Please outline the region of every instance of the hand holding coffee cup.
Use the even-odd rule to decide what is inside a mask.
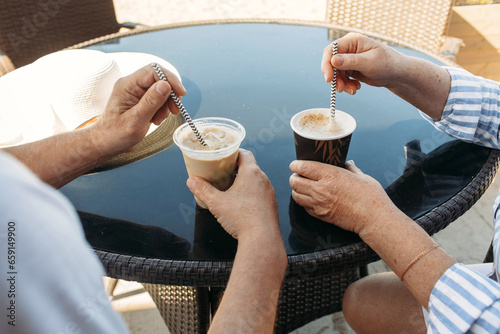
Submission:
[[[209,182],[219,190],[227,190],[232,184],[236,175],[239,147],[245,136],[245,130],[242,125],[229,119],[212,117],[198,119],[193,121],[207,145],[202,145],[188,123],[183,124],[175,131],[173,136],[175,144],[181,149],[189,177],[197,176],[201,177]],[[204,209],[208,208],[205,204],[195,197],[197,204]]]

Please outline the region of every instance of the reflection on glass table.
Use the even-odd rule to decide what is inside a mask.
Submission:
[[[319,67],[323,49],[329,43],[332,30],[346,33],[338,27],[319,23],[289,22],[236,22],[230,21],[148,28],[130,34],[110,36],[78,46],[109,52],[145,52],[164,58],[178,70],[188,94],[183,97],[183,103],[193,119],[212,116],[230,118],[243,125],[248,134],[240,146],[253,152],[260,167],[268,176],[276,191],[282,236],[288,256],[289,264],[278,307],[277,332],[287,332],[321,316],[340,310],[343,292],[350,283],[360,277],[360,268],[379,258],[355,235],[313,218],[291,200],[289,163],[295,159],[293,133],[289,125],[291,117],[300,110],[329,106],[330,86],[325,82]],[[210,303],[227,283],[237,242],[222,230],[210,213],[197,207],[185,183],[187,176],[181,152],[176,146],[171,147],[143,160],[114,169],[82,176],[61,189],[80,212],[87,237],[111,277],[143,282],[154,297],[172,333],[186,331],[183,325],[193,323],[202,332],[217,306]],[[358,126],[352,136],[348,155],[362,171],[380,182],[396,205],[431,234],[444,228],[473,205],[491,183],[498,164],[498,152],[458,141],[439,132],[421,117],[416,109],[387,90],[364,85],[356,95],[337,94],[337,108],[355,117]],[[386,40],[396,50],[443,65],[445,60],[409,46]],[[182,320],[171,316],[187,310]],[[176,300],[176,306],[165,301]]]

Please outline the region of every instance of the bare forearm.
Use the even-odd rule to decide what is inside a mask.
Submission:
[[[109,157],[102,156],[90,139],[90,134],[83,130],[65,133],[35,142],[13,147],[5,148],[4,150],[14,156],[34,172],[40,179],[56,188],[59,188],[91,169]]]
[[[280,239],[278,244],[275,239],[270,242],[259,238],[251,240],[240,240],[231,276],[220,306],[217,311],[209,332],[214,333],[273,333],[277,302],[282,280],[287,266],[287,258]]]
[[[386,86],[392,92],[405,100],[435,120],[440,120],[448,97],[451,85],[451,80],[447,70],[426,60],[400,54],[394,58],[394,66],[389,67],[392,71],[388,76],[392,78]],[[400,277],[410,262],[423,252],[436,244],[424,230],[393,205],[388,208],[384,209],[377,222],[372,224],[369,232],[363,235],[364,240],[371,246],[395,273]],[[406,273],[404,277],[404,282],[415,297],[426,307],[430,294],[435,284],[446,270],[456,262],[453,258],[440,248],[435,248],[413,265]]]
[[[420,227],[396,208],[379,219],[385,220],[383,224],[379,224],[360,235],[364,240],[386,263],[400,278],[409,264],[420,254],[425,251],[431,249],[425,256],[422,257],[405,272],[403,281],[413,295],[423,306],[427,307],[430,295],[435,284],[448,268],[455,264],[456,260],[439,247],[432,249],[436,244],[434,240]]]
[[[390,83],[387,88],[395,94],[408,102],[435,120],[440,120],[447,100],[451,85],[451,80],[447,70],[428,61],[413,57],[403,56],[394,74],[394,78]]]

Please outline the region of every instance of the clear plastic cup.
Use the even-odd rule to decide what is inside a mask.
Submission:
[[[239,123],[229,119],[214,117],[195,119],[193,122],[208,144],[205,148],[197,141],[191,128],[188,123],[186,123],[177,128],[173,135],[174,143],[181,149],[189,177],[198,176],[208,181],[218,189],[223,191],[228,189],[232,184],[236,175],[238,155],[240,145],[244,138],[246,133],[244,127]],[[207,205],[195,197],[197,204],[202,208],[207,209]],[[224,132],[224,137],[220,138]]]

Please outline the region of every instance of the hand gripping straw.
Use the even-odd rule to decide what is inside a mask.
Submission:
[[[189,125],[192,130],[196,136],[198,140],[203,146],[207,146],[207,144],[194,124],[191,118],[188,114],[185,108],[176,94],[172,88],[171,91],[170,95],[180,110],[181,113],[185,120]],[[161,80],[168,81],[166,77],[161,69],[157,63],[153,63],[151,64]]]

